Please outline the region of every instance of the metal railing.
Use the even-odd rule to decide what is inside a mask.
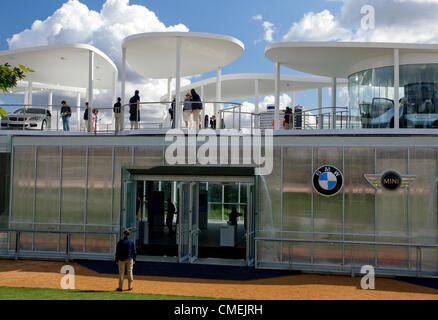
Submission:
[[[345,258],[345,245],[355,246],[354,245],[381,247],[395,247],[414,248],[416,253],[415,258],[415,269],[414,271],[409,268],[399,268],[400,275],[405,275],[415,273],[416,277],[420,277],[424,276],[423,271],[423,258],[422,249],[428,248],[431,249],[438,249],[438,244],[421,244],[415,243],[393,242],[364,241],[354,240],[340,240],[318,239],[281,238],[261,237],[255,237],[255,244],[256,258],[257,256],[259,242],[277,242],[282,244],[285,243],[289,244],[289,260],[287,261],[289,266],[298,265],[306,265],[311,267],[316,265],[313,261],[313,255],[312,258],[311,263],[301,263],[294,264],[294,256],[290,249],[290,243],[301,244],[311,244],[315,248],[315,244],[334,244],[342,245],[342,264],[337,267],[331,263],[329,266],[330,271],[337,272],[350,272],[353,277],[356,270],[362,266],[355,266],[354,261],[354,257],[352,249],[348,260],[349,264],[346,263]],[[391,269],[390,267],[380,266],[373,266],[377,270]],[[427,275],[430,277],[438,277],[438,268],[432,272],[433,276]],[[337,234],[338,236],[342,236],[342,234]],[[408,255],[410,260],[410,252]],[[281,265],[285,263],[279,262]],[[256,267],[258,262],[256,260]],[[310,268],[304,268],[307,270]]]
[[[132,108],[129,103],[122,106],[124,117],[124,124],[129,123],[131,124],[127,127],[125,126],[124,130],[134,130],[143,129],[149,127],[164,129],[168,129],[178,127],[176,122],[180,122],[180,128],[186,128],[195,129],[195,124],[197,120],[199,123],[199,129],[211,128],[216,129],[221,129],[225,127],[223,117],[219,116],[219,119],[215,119],[215,127],[211,122],[213,114],[208,115],[205,111],[207,104],[213,105],[217,105],[221,108],[227,109],[231,106],[240,110],[242,105],[234,102],[202,101],[203,108],[200,112],[200,117],[198,120],[194,119],[194,115],[192,111],[188,125],[188,127],[184,121],[183,110],[185,104],[193,105],[199,103],[195,101],[180,101],[180,114],[179,119],[175,119],[175,102],[160,101],[162,102],[143,102],[137,103],[137,108]],[[143,117],[142,115],[146,114],[157,113],[157,109],[159,116],[152,118],[152,121],[141,121]],[[131,123],[130,118],[135,119],[137,111],[137,119],[141,120]],[[208,117],[208,121],[206,124],[206,114]],[[223,110],[219,110],[220,114]],[[151,107],[154,107],[151,111]]]
[[[262,129],[273,128],[274,111],[270,111],[257,114],[253,112],[242,111],[243,104],[232,102],[203,101],[203,111],[200,112],[199,129],[205,128],[224,129]],[[129,103],[122,106],[120,117],[120,123],[121,131],[152,129],[169,129],[176,126],[175,119],[171,118],[174,111],[174,102],[161,101],[159,102],[139,102],[134,109]],[[15,121],[2,120],[2,129],[36,130],[53,131],[64,131],[62,122],[61,105],[40,105],[4,104],[0,106],[10,108],[17,107],[21,112],[16,114],[12,113],[7,115],[10,120],[11,116]],[[280,128],[302,130],[331,129],[332,121],[332,108],[327,107],[321,110],[330,109],[330,112],[325,112],[320,115],[314,114],[319,109],[311,109],[290,113],[290,125],[286,126],[284,122],[285,112],[280,112]],[[112,107],[98,106],[89,111],[88,121],[92,121],[91,130],[92,134],[116,132],[116,117]],[[71,106],[71,115],[68,119],[70,131],[75,132],[90,132],[84,117],[86,108],[82,106]],[[336,129],[345,129],[349,127],[348,108],[336,108]],[[219,117],[216,121],[216,126],[211,125],[211,115],[209,115],[207,123],[205,117],[206,104],[218,105]],[[198,102],[181,101],[180,110],[180,128],[187,128],[183,116],[183,104],[192,104]],[[38,114],[32,114],[31,109],[46,109],[46,115],[40,114],[38,121],[32,120]],[[195,120],[191,114],[189,128],[194,129]]]
[[[85,259],[87,255],[91,257],[96,256],[105,257],[111,259],[113,258],[115,254],[112,241],[112,236],[114,236],[115,243],[117,243],[119,238],[119,232],[113,231],[89,231],[67,230],[54,230],[7,228],[0,228],[0,233],[6,233],[8,241],[4,250],[7,253],[3,255],[17,259],[21,257],[34,257],[43,258],[48,257],[63,258],[70,261],[75,256],[79,256]],[[72,252],[71,240],[72,236],[77,234],[86,236],[89,235],[96,235],[111,236],[108,240],[108,245],[109,253],[105,254],[98,252],[93,253],[81,252],[74,254]],[[31,233],[33,238],[35,234],[55,234],[60,236],[57,242],[58,250],[35,250],[35,247],[30,250],[21,248],[21,235],[24,233]],[[60,251],[59,246],[61,234],[65,236],[65,251]],[[10,245],[12,241],[11,237],[15,232],[15,240],[14,247],[11,251]],[[27,254],[21,256],[22,252]],[[0,257],[2,251],[0,247]]]

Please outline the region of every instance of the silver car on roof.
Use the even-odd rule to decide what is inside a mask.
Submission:
[[[21,108],[11,114],[5,115],[1,121],[1,129],[23,129],[46,130],[51,130],[51,114],[49,110],[42,108]]]

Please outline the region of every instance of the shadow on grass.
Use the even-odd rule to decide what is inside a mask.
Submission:
[[[204,297],[180,296],[147,294],[127,292],[115,292],[84,290],[69,290],[55,289],[33,288],[3,287],[0,287],[0,300],[228,300],[224,298],[223,299]]]

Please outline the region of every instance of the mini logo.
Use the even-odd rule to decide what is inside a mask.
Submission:
[[[336,168],[332,166],[323,166],[316,170],[313,176],[313,186],[316,191],[320,194],[328,197],[336,195],[343,187],[343,176],[341,172]]]
[[[394,170],[387,170],[379,175],[373,174],[365,174],[364,177],[374,188],[378,190],[382,188],[392,191],[394,191],[400,188],[406,188],[416,180],[416,176],[410,175],[402,175]]]

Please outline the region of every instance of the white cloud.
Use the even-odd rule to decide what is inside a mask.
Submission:
[[[268,105],[275,105],[275,96],[271,95],[269,96],[265,96],[263,101],[260,103],[259,110],[261,111],[266,110]],[[291,98],[290,96],[286,94],[282,94],[280,97],[280,109],[284,109],[287,107],[285,106],[290,106],[291,102]]]
[[[344,40],[351,37],[351,32],[341,26],[335,17],[327,9],[319,13],[315,13],[311,12],[306,14],[300,21],[294,23],[287,34],[282,38],[286,41],[295,41],[306,40],[310,41],[333,40]]]
[[[294,22],[288,32],[282,39],[286,41],[354,41],[389,42],[405,42],[438,43],[438,0],[343,0],[339,16],[335,16],[332,12],[325,10],[318,13],[308,12],[299,22]],[[373,6],[375,13],[375,28],[366,30],[361,29],[361,22],[364,16],[361,12],[361,8],[366,5]]]
[[[273,35],[275,31],[274,30],[274,24],[271,23],[267,21],[264,21],[263,24],[262,23],[265,32],[264,35],[264,40],[268,42],[272,42],[273,40]]]
[[[128,0],[106,0],[99,12],[91,10],[78,0],[70,0],[65,3],[50,16],[43,21],[38,20],[34,22],[30,28],[14,35],[8,41],[10,49],[44,45],[49,45],[78,42],[94,45],[108,55],[115,63],[120,71],[121,61],[121,43],[124,38],[132,34],[148,32],[181,31],[185,32],[190,30],[183,24],[167,26],[159,20],[155,13],[144,6],[138,5],[131,5]],[[159,97],[165,94],[167,90],[167,80],[159,80],[143,79],[131,70],[128,70],[127,79],[127,97],[133,94],[134,89],[139,89],[142,93],[142,100],[159,101]],[[100,91],[96,96],[96,104],[109,104],[112,95]],[[184,80],[185,85],[190,81]]]
[[[274,24],[268,21],[264,21],[263,18],[264,17],[260,14],[257,15],[252,17],[252,20],[259,21],[260,21],[263,28],[264,29],[263,40],[268,42],[272,42],[274,33],[275,33]],[[261,41],[262,40],[256,40],[255,43],[257,43]]]

